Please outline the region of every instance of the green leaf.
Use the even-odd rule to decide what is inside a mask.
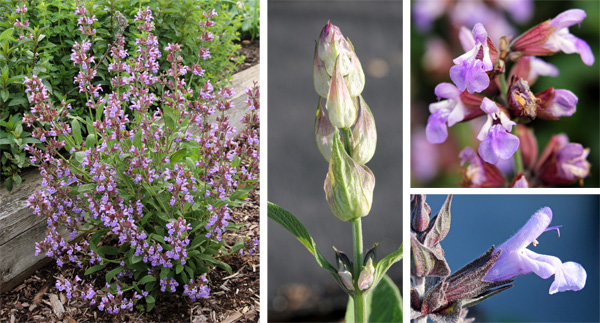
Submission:
[[[379,261],[375,266],[374,280],[374,284],[378,284],[379,280],[381,280],[385,275],[388,269],[395,263],[399,261],[403,258],[403,245],[401,245],[398,250],[391,253]]]
[[[172,165],[173,165],[184,157],[187,153],[187,149],[183,148],[176,152],[172,154],[171,154],[170,158],[169,158]]]
[[[85,271],[84,275],[86,275],[86,276],[103,269],[107,266],[104,264],[98,264],[100,265],[96,265],[90,268]]]
[[[14,28],[10,28],[1,33],[0,36],[0,41],[6,39],[10,38],[12,35],[14,31]]]
[[[14,181],[17,186],[21,184],[22,182],[22,178],[16,173],[15,172],[12,176],[12,180]]]
[[[366,302],[367,318],[367,322],[402,322],[402,298],[399,289],[389,276],[385,275],[384,277],[371,293],[368,294]],[[354,322],[354,303],[352,298],[350,296],[345,317],[345,322]]]
[[[248,193],[255,187],[253,186],[246,186],[246,187],[236,190],[230,197],[229,199],[232,201],[248,198]]]
[[[84,192],[95,189],[95,188],[97,184],[93,183],[88,183],[90,184],[84,184],[80,186],[79,185],[78,192]]]
[[[27,100],[25,98],[21,97],[17,98],[13,98],[8,105],[9,107],[12,106],[24,104],[26,104]]]
[[[312,237],[304,225],[292,214],[286,210],[268,201],[268,217],[277,222],[296,237],[308,250],[315,258],[319,266],[329,271],[340,284],[336,269],[327,261],[319,251]]]
[[[153,295],[149,295],[145,297],[147,305],[147,307],[146,309],[148,312],[152,310],[155,305],[155,297],[151,296]]]
[[[90,133],[86,138],[86,142],[85,147],[88,148],[92,148],[94,147],[96,143],[96,139],[93,133]]]
[[[166,105],[162,107],[165,124],[171,131],[172,132],[176,131],[175,130],[175,121],[176,119],[173,111]]]
[[[0,91],[0,96],[5,103],[8,100],[9,96],[9,92],[5,89]]]
[[[71,121],[71,124],[72,132],[71,132],[75,140],[77,145],[79,145],[82,143],[83,139],[82,140],[81,130],[79,122],[75,119]]]
[[[110,271],[105,275],[105,278],[106,282],[110,282],[114,277],[116,274],[124,270],[124,267],[117,267]]]
[[[156,278],[152,275],[147,275],[143,277],[138,281],[138,283],[139,285],[146,284],[146,283],[156,281]]]
[[[183,271],[184,267],[183,265],[179,264],[177,264],[176,267],[176,274],[180,274]]]

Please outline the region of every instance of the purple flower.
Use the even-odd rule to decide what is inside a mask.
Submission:
[[[438,101],[429,105],[429,109],[431,113],[426,126],[426,134],[427,140],[431,143],[442,143],[447,139],[448,135],[447,126],[450,127],[459,122],[464,120],[468,112],[466,107],[461,100],[461,92],[455,85],[448,83],[441,83],[436,86],[434,92],[438,98],[446,98],[447,100]]]
[[[593,65],[595,59],[590,47],[585,41],[576,37],[568,31],[568,27],[576,24],[580,24],[587,15],[582,9],[571,9],[562,13],[550,20],[542,23],[534,27],[522,35],[512,43],[511,50],[521,52],[526,56],[532,56],[551,55],[560,51],[568,54],[573,53],[579,53],[583,62],[589,66]]]
[[[538,111],[538,116],[543,119],[548,119],[555,120],[561,117],[567,117],[573,115],[576,111],[576,106],[578,102],[578,98],[571,91],[563,89],[555,89],[551,88],[542,92],[537,95],[541,100],[540,105],[544,108]]]
[[[515,153],[519,146],[519,140],[517,136],[510,134],[513,125],[517,124],[510,120],[506,114],[499,109],[495,102],[487,98],[484,98],[480,108],[488,114],[488,118],[477,137],[478,140],[482,141],[479,147],[479,154],[483,160],[488,163],[495,164],[501,159],[508,159]]]
[[[538,254],[526,248],[530,243],[539,244],[536,240],[543,232],[555,229],[558,231],[559,226],[548,228],[552,218],[552,210],[548,207],[544,207],[535,213],[523,227],[512,237],[497,248],[502,251],[494,265],[483,279],[490,281],[499,281],[513,278],[518,275],[525,274],[533,272],[545,280],[554,274],[554,281],[549,290],[549,294],[570,290],[577,291],[582,289],[585,285],[587,275],[585,270],[580,264],[573,262],[568,262],[564,263],[558,258],[554,256],[544,255]]]
[[[490,49],[487,42],[487,32],[482,24],[478,23],[474,27],[471,34],[461,31],[460,37],[463,44],[471,43],[472,48],[462,55],[452,60],[456,65],[450,68],[450,76],[452,80],[457,86],[460,91],[464,91],[466,89],[469,93],[480,92],[486,89],[489,85],[490,80],[486,72],[493,69],[493,65],[490,54]]]
[[[594,56],[588,44],[582,40],[569,33],[568,27],[569,27],[575,24],[580,24],[586,16],[586,13],[580,9],[571,9],[560,14],[551,20],[549,25],[556,29],[550,34],[544,46],[546,48],[553,52],[563,51],[563,52],[568,54],[573,53],[579,53],[583,62],[590,67],[594,62]]]

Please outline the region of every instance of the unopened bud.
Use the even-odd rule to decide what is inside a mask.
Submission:
[[[336,249],[337,248],[333,247],[336,253],[336,260],[338,271],[350,270],[351,272],[353,269],[353,264],[345,253]]]
[[[328,95],[331,77],[327,72],[325,68],[324,62],[318,57],[317,46],[315,44],[315,49],[313,65],[313,76],[315,91],[322,97],[326,99]]]
[[[358,283],[358,288],[363,291],[369,288],[373,284],[374,278],[374,273],[375,271],[372,258],[369,258],[365,267],[361,273],[360,272]]]
[[[348,53],[352,51],[349,43],[344,38],[339,28],[328,21],[322,30],[318,41],[317,48],[318,56],[324,63],[326,70],[329,75],[333,75],[333,70],[339,56],[341,65],[340,68],[342,75],[346,75],[350,68],[350,61]]]
[[[372,248],[368,250],[364,257],[363,264],[364,265],[366,266],[369,260],[376,261],[376,250],[378,246],[378,243],[376,243]]]
[[[318,148],[324,158],[329,162],[331,157],[332,148],[333,142],[333,137],[335,128],[329,121],[323,112],[321,106],[322,100],[319,96],[318,108],[316,113],[314,129],[315,137]]]
[[[350,140],[351,148],[351,157],[358,163],[362,165],[366,164],[373,156],[375,152],[377,139],[377,135],[374,118],[372,113],[368,106],[361,96],[359,96],[360,113],[357,121],[352,130],[352,136]]]
[[[346,288],[351,291],[354,291],[353,281],[352,278],[352,274],[347,270],[343,270],[345,271],[338,271],[338,274],[341,281]]]
[[[355,122],[357,117],[358,111],[353,99],[350,95],[340,68],[341,64],[340,60],[338,58],[334,68],[326,103],[326,108],[328,112],[329,119],[332,125],[338,128],[350,128]]]
[[[332,154],[330,159],[329,170],[324,185],[324,189],[331,212],[337,217],[343,221],[349,221],[361,217],[366,216],[370,211],[375,183],[375,177],[369,168],[357,163],[347,154],[339,137],[339,131],[336,129],[334,133]]]
[[[361,94],[364,88],[365,80],[364,71],[351,43],[349,39],[348,42],[351,47],[351,52],[349,52],[350,68],[346,77],[346,83],[348,87],[349,92],[352,97],[355,97]]]

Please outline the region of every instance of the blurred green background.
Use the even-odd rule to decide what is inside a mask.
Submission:
[[[475,137],[481,126],[472,122],[461,123],[449,128],[449,138],[444,144],[432,145],[424,144],[424,130],[429,114],[428,108],[429,104],[437,101],[434,91],[435,86],[441,82],[451,82],[446,68],[446,74],[439,72],[446,65],[452,66],[451,60],[465,52],[456,39],[456,31],[459,26],[453,25],[448,13],[454,4],[449,4],[444,15],[436,19],[429,31],[421,31],[416,28],[414,12],[415,2],[411,2],[411,51],[411,187],[456,187],[464,175],[458,172],[460,168],[458,154],[467,144],[476,150],[479,144]],[[533,129],[538,141],[539,156],[553,134],[566,133],[571,142],[580,143],[591,150],[587,160],[592,164],[590,174],[584,181],[583,187],[599,187],[600,163],[600,98],[600,67],[599,50],[600,28],[600,1],[532,1],[533,15],[526,23],[518,24],[511,19],[510,15],[498,9],[517,32],[515,36],[544,21],[552,18],[566,10],[576,8],[582,9],[588,14],[579,27],[575,25],[569,28],[570,33],[586,41],[590,46],[596,59],[592,66],[585,65],[578,54],[570,54],[558,53],[552,56],[541,57],[543,60],[556,66],[560,72],[559,77],[548,77],[542,76],[531,86],[532,92],[537,93],[551,87],[571,90],[579,99],[576,112],[573,116],[554,121],[536,119],[527,125]],[[439,38],[438,44],[445,44],[450,51],[445,57],[441,51],[434,56],[425,57],[427,42],[434,38]],[[432,71],[432,61],[439,65],[438,72]],[[483,25],[495,23],[489,20],[482,21]],[[494,2],[484,2],[491,6]],[[577,182],[573,187],[580,187]],[[438,2],[441,7],[444,2]]]

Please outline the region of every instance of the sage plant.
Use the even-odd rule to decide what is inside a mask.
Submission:
[[[234,229],[230,223],[232,207],[241,205],[258,179],[258,151],[259,93],[257,85],[247,90],[249,111],[241,121],[249,126],[239,135],[246,141],[242,145],[234,138],[237,132],[223,113],[232,107],[230,99],[234,92],[228,88],[215,89],[208,80],[199,88],[190,88],[191,79],[203,77],[203,61],[210,58],[210,50],[199,47],[197,63],[191,67],[183,65],[179,44],[169,44],[161,51],[154,29],[153,15],[149,8],[140,9],[133,20],[140,34],[131,51],[127,52],[123,35],[117,35],[110,48],[110,86],[105,87],[96,81],[95,57],[90,51],[95,32],[96,17],[90,15],[85,3],[77,3],[76,11],[81,38],[74,43],[70,61],[81,70],[73,82],[86,97],[90,116],[85,119],[68,114],[72,106],[63,101],[58,107],[49,100],[48,90],[36,74],[24,81],[32,111],[23,121],[34,128],[33,135],[46,145],[44,150],[28,146],[32,162],[39,166],[43,187],[29,197],[28,204],[34,214],[47,218],[46,238],[36,244],[36,252],[54,258],[59,268],[69,262],[86,271],[81,277],[57,277],[56,288],[66,293],[68,299],[77,298],[112,314],[131,309],[143,298],[147,312],[154,307],[159,292],[181,292],[192,300],[209,297],[208,274],[218,266],[231,274],[231,267],[220,258],[245,250],[250,254],[256,251],[257,240],[247,237],[228,247],[222,238],[226,230]],[[202,42],[212,41],[212,18],[217,11],[204,12]],[[105,271],[102,287],[94,285],[90,274]],[[167,69],[159,67],[158,59],[166,55]],[[85,239],[68,242],[81,234]],[[209,117],[216,113],[216,122],[210,122]]]
[[[537,254],[526,247],[531,244],[538,245],[537,239],[543,232],[555,230],[560,235],[559,226],[548,227],[552,219],[552,211],[548,206],[538,210],[516,234],[496,248],[492,245],[489,250],[473,261],[452,274],[445,257],[446,253],[440,243],[450,231],[452,195],[448,196],[440,210],[434,217],[430,218],[432,212],[425,195],[412,195],[411,200],[411,320],[418,322],[426,322],[427,317],[436,322],[467,322],[473,319],[467,319],[468,308],[488,298],[512,287],[513,278],[523,274],[534,273],[544,279],[554,276],[554,280],[549,289],[549,294],[566,291],[578,291],[585,287],[587,272],[578,262],[562,262],[557,256]]]
[[[377,137],[374,116],[361,94],[365,83],[364,73],[360,62],[349,39],[345,39],[339,28],[328,21],[322,30],[315,46],[313,65],[313,74],[314,86],[318,96],[314,130],[317,147],[330,166],[324,182],[325,196],[332,214],[342,221],[352,224],[353,254],[349,257],[344,252],[334,248],[336,259],[336,266],[330,264],[318,250],[312,238],[302,223],[294,215],[269,202],[268,216],[275,220],[298,238],[315,257],[320,266],[329,271],[340,287],[351,299],[346,318],[353,318],[358,322],[365,322],[370,319],[370,313],[386,313],[388,320],[401,320],[401,302],[398,289],[385,275],[389,267],[402,258],[402,247],[378,261],[376,257],[376,245],[365,253],[363,246],[361,218],[369,214],[371,208],[375,178],[370,169],[365,164],[374,156]],[[386,308],[382,308],[373,292],[380,284],[398,292],[396,297],[394,293],[384,292],[376,297],[390,297],[392,306]],[[367,298],[371,293],[373,298],[368,307]]]
[[[491,39],[487,29],[490,22],[480,21],[470,30],[463,26],[457,36],[465,53],[453,59],[448,74],[452,83],[444,82],[437,85],[434,90],[439,102],[429,104],[429,116],[425,130],[427,142],[439,145],[448,139],[448,128],[459,123],[480,120],[482,125],[475,138],[480,142],[477,148],[465,146],[458,156],[464,173],[461,185],[468,187],[547,187],[571,185],[577,182],[581,183],[589,175],[591,166],[587,159],[591,150],[578,143],[572,143],[565,133],[555,134],[542,153],[538,157],[538,142],[530,127],[533,122],[551,122],[570,117],[576,112],[579,101],[577,94],[567,89],[548,88],[535,91],[534,83],[541,76],[557,76],[560,71],[554,66],[544,61],[541,57],[560,53],[579,54],[584,65],[590,66],[594,65],[594,56],[588,44],[569,30],[572,26],[582,23],[587,14],[582,9],[570,9],[518,35],[505,34],[497,39]]]

